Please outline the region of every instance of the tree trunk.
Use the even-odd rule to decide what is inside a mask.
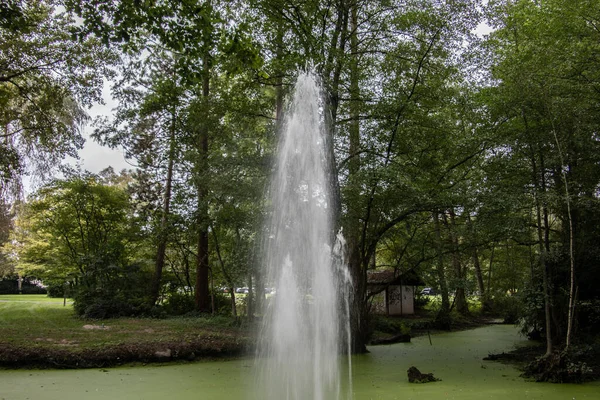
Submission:
[[[473,263],[478,286],[480,294],[480,298],[483,299],[483,303],[484,308],[486,307],[485,300],[487,297],[485,290],[485,287],[479,258],[477,242],[476,234],[474,230],[471,218],[469,214],[467,214],[467,224],[471,238],[472,252],[471,256]]]
[[[541,169],[540,176],[542,184],[540,185],[538,176],[537,165],[535,161],[535,157],[532,153],[532,167],[534,179],[534,190],[536,210],[537,226],[537,232],[540,255],[540,265],[543,277],[544,312],[545,316],[546,344],[545,357],[550,356],[553,351],[553,343],[551,317],[551,302],[549,276],[548,266],[546,261],[549,248],[549,235],[547,209],[541,205],[539,197],[541,191],[545,191],[545,183],[543,158],[541,158]],[[544,215],[544,233],[542,230],[542,212]]]
[[[365,259],[363,252],[365,237],[360,235],[359,202],[359,196],[360,190],[357,175],[360,168],[360,159],[358,155],[358,150],[360,146],[359,100],[358,41],[357,35],[358,21],[358,4],[352,1],[350,13],[350,96],[349,112],[351,121],[349,125],[349,144],[348,183],[346,190],[346,202],[348,206],[347,225],[348,242],[350,249],[350,269],[354,285],[353,302],[351,309],[351,321],[352,349],[353,353],[366,353],[366,343],[368,339],[368,314],[367,291],[367,271],[369,259]]]
[[[176,123],[175,111],[172,115],[171,131],[169,137],[169,147],[167,172],[163,202],[163,207],[158,238],[158,244],[154,275],[151,287],[150,304],[155,305],[159,297],[161,280],[165,262],[166,250],[168,239],[168,221],[170,210],[170,206],[172,187],[173,170],[174,166],[176,149],[175,137]]]
[[[353,292],[352,301],[350,305],[350,312],[351,348],[352,353],[359,354],[367,352],[366,345],[369,333],[368,324],[368,303],[366,298],[367,294],[366,275],[366,266],[363,267],[360,255],[360,246],[354,245],[349,248],[349,267],[353,283]]]
[[[275,71],[275,84],[276,100],[275,108],[276,112],[275,116],[276,120],[275,127],[275,134],[279,135],[281,132],[284,120],[283,110],[284,102],[283,77],[283,72],[279,67]],[[282,27],[280,26],[276,34],[276,52],[275,56],[277,60],[281,60],[284,51],[283,34]]]
[[[203,312],[209,312],[210,310],[209,284],[208,243],[208,230],[205,228],[200,228],[197,248],[198,256],[197,254],[196,279],[195,302],[196,310]]]
[[[445,325],[449,320],[450,306],[448,288],[446,279],[443,252],[443,244],[441,234],[441,228],[438,211],[434,211],[433,216],[436,235],[436,244],[437,258],[436,271],[440,292],[442,299],[441,307],[436,318],[440,322]]]
[[[487,280],[487,287],[488,299],[491,299],[491,280],[493,268],[493,264],[495,252],[496,243],[495,240],[492,244],[492,246],[489,264]]]
[[[195,303],[196,309],[202,312],[210,312],[209,284],[209,236],[208,193],[207,185],[204,179],[198,177],[196,181],[197,182],[198,196],[197,210],[198,214],[198,232],[197,253]],[[199,141],[198,146],[200,167],[198,172],[208,173],[208,123],[205,118],[199,130]],[[203,107],[208,107],[210,88],[210,57],[208,44],[205,44],[207,47],[203,60],[203,72],[202,93]]]
[[[249,287],[248,285],[247,304],[247,317],[251,319],[254,315],[254,303],[253,301],[254,297],[253,284],[252,271],[249,271],[248,275],[248,279]]]
[[[221,255],[219,242],[217,234],[215,228],[211,229],[213,236],[215,247],[215,249],[223,275],[228,283],[230,289],[230,293],[232,309],[232,316],[237,318],[237,311],[235,301],[235,290],[233,281],[227,271],[225,264]]]
[[[465,315],[469,313],[468,307],[468,303],[466,299],[465,282],[464,272],[460,258],[460,253],[458,240],[458,236],[456,228],[456,216],[453,208],[449,208],[450,224],[450,233],[452,249],[452,261],[457,283],[455,294],[455,300],[454,300],[457,310],[460,314]]]
[[[341,225],[341,200],[340,187],[334,147],[336,131],[337,114],[339,103],[339,87],[341,72],[343,64],[342,62],[347,36],[349,13],[344,0],[338,4],[337,11],[338,17],[332,38],[330,51],[323,75],[329,80],[328,85],[328,95],[326,96],[325,107],[326,144],[328,168],[329,168],[331,200],[332,226],[331,239],[333,243],[336,235]]]
[[[232,316],[237,319],[237,310],[236,303],[235,290],[234,286],[230,286],[229,290],[230,290],[231,305],[232,309],[231,308],[232,314]]]
[[[565,163],[563,155],[554,124],[553,125],[553,132],[561,162],[561,170],[564,187],[567,210],[567,217],[569,225],[569,249],[570,281],[568,314],[567,329],[565,345],[565,352],[568,351],[571,341],[575,307],[575,272],[574,249],[573,220],[571,210],[570,194],[567,176],[566,172],[563,167]]]

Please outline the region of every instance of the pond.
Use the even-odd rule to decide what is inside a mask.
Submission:
[[[353,357],[353,391],[355,400],[396,399],[408,400],[467,399],[542,399],[547,400],[600,399],[600,382],[578,385],[542,384],[523,380],[515,368],[497,362],[481,361],[489,353],[498,353],[526,343],[517,333],[515,326],[493,325],[472,330],[431,335],[431,345],[427,336],[415,338],[409,343],[369,347],[370,354]],[[104,399],[148,400],[161,399],[183,400],[190,399],[252,399],[251,390],[253,386],[253,359],[201,362],[175,365],[79,370],[30,370],[0,371],[0,399],[12,400],[33,399],[55,400]],[[406,370],[414,365],[423,372],[432,372],[443,381],[427,384],[408,384]]]

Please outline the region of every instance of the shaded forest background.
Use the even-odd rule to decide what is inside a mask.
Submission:
[[[484,312],[499,313],[520,321],[525,331],[546,338],[547,354],[598,334],[600,323],[600,246],[600,5],[597,1],[531,0],[510,1],[360,0],[300,1],[290,0],[202,1],[140,0],[44,1],[0,1],[0,276],[42,280],[52,296],[73,295],[77,313],[89,317],[177,314],[191,311],[237,313],[234,287],[248,287],[244,314],[257,315],[264,300],[259,258],[266,207],[264,193],[288,97],[298,71],[311,66],[321,79],[336,219],[347,240],[348,260],[354,283],[353,310],[354,351],[363,351],[369,335],[367,323],[374,294],[367,291],[367,271],[415,272],[442,296],[435,318],[439,326],[450,327],[454,313],[469,315],[468,297],[478,297]],[[89,120],[85,109],[101,99],[103,80],[110,81],[117,106],[112,115],[94,121],[93,141],[123,150],[138,168],[93,174],[62,163],[66,156],[75,156],[84,143],[82,128]],[[22,193],[22,176],[37,175],[45,184],[25,199]],[[483,38],[473,32],[483,22],[494,30]]]

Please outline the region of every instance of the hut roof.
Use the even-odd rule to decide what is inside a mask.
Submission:
[[[370,285],[396,285],[419,286],[424,286],[425,283],[413,268],[409,270],[399,274],[394,270],[374,271],[369,271],[367,274],[367,283]]]

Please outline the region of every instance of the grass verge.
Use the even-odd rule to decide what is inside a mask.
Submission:
[[[28,366],[70,368],[100,367],[133,362],[159,362],[231,356],[243,354],[249,342],[248,329],[234,325],[229,317],[184,317],[160,319],[138,318],[123,318],[98,321],[78,318],[69,303],[63,307],[63,299],[51,299],[43,295],[0,295],[0,366],[16,368]]]

